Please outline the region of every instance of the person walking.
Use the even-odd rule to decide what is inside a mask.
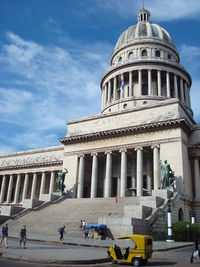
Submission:
[[[192,255],[191,256],[190,263],[193,263],[193,259],[195,258],[199,258],[199,252],[198,241],[197,237],[194,237],[192,249]]]
[[[23,242],[24,248],[25,250],[26,248],[26,244],[27,236],[26,229],[26,225],[23,225],[23,228],[21,229],[19,239],[20,237],[20,248],[23,248],[21,246]]]
[[[85,239],[89,239],[89,230],[87,228],[84,230],[85,238]]]
[[[8,247],[8,225],[7,223],[4,227],[3,225],[2,232],[2,237],[0,242],[0,246],[2,247],[2,243],[4,239],[5,241],[6,250]]]
[[[62,241],[63,240],[63,236],[65,232],[65,224],[64,226],[58,229],[58,231],[60,235],[60,240]]]
[[[85,229],[86,225],[86,221],[84,220],[83,220],[82,224],[83,232]]]

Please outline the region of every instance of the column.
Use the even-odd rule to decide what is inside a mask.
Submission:
[[[126,151],[125,149],[120,151],[121,153],[121,191],[120,195],[121,197],[125,197],[127,188],[127,149]]]
[[[177,75],[174,74],[174,86],[175,98],[178,98],[178,88],[177,79]]]
[[[27,174],[26,173],[24,182],[23,195],[22,200],[26,199],[28,190],[29,178],[29,174]]]
[[[19,174],[18,173],[17,178],[16,189],[15,190],[14,203],[18,203],[19,201],[19,196],[21,184],[21,175]]]
[[[143,150],[142,152],[143,148],[141,147],[136,149],[137,153],[137,196],[143,196]]]
[[[180,82],[181,96],[181,101],[184,102],[184,93],[183,84],[183,80],[181,77]]]
[[[112,102],[111,101],[111,82],[109,79],[108,84],[108,103]]]
[[[114,101],[117,100],[117,78],[115,75],[114,79],[114,83],[113,88],[114,86],[113,91],[114,89],[113,94],[113,99]]]
[[[9,203],[11,202],[12,191],[13,185],[13,175],[10,175],[9,183],[8,190],[7,198],[6,202]]]
[[[185,80],[184,87],[186,99],[185,100],[187,106],[189,107],[189,99],[188,95],[189,97],[188,90],[187,83]]]
[[[54,191],[55,178],[55,174],[53,170],[51,173],[50,182],[49,194],[52,194]]]
[[[129,96],[133,96],[132,83],[132,71],[130,71],[129,74]]]
[[[152,82],[151,71],[152,70],[148,69],[148,95],[152,95]]]
[[[142,94],[142,70],[138,70],[138,82],[139,92],[139,96],[143,95]]]
[[[151,193],[152,189],[152,159],[149,154],[148,157],[146,161],[146,165],[147,179],[147,187],[148,193],[152,194]]]
[[[97,196],[97,184],[98,180],[97,182],[98,176],[98,155],[99,154],[95,153],[90,156],[94,157],[92,159],[92,168],[91,183],[91,190],[90,197],[92,198],[96,198]]]
[[[112,175],[112,151],[109,151],[105,153],[106,155],[106,169],[105,186],[104,197],[107,198],[107,197],[111,197],[111,191]]]
[[[40,189],[40,199],[42,195],[43,193],[44,195],[45,189],[46,175],[46,174],[47,173],[43,172],[42,175]]]
[[[157,80],[158,92],[158,96],[161,96],[162,92],[161,94],[161,71],[159,70],[157,70]]]
[[[101,109],[105,108],[104,107],[105,99],[104,101],[105,94],[105,90],[104,89],[106,88],[102,87],[102,102]]]
[[[85,169],[84,155],[81,155],[79,161],[79,167],[78,182],[78,187],[77,198],[83,198],[83,194],[84,182],[84,167]]]
[[[35,172],[33,175],[32,189],[31,192],[31,200],[34,200],[35,198],[36,189],[37,181],[37,175]]]
[[[117,162],[117,196],[120,197],[121,187],[121,178],[120,180],[121,172],[121,164],[119,160]]]
[[[167,97],[171,97],[170,88],[170,76],[169,72],[166,72],[166,78],[167,92]]]
[[[3,203],[4,202],[5,192],[6,181],[6,177],[4,174],[1,188],[0,203]]]
[[[132,158],[132,162],[131,175],[131,186],[132,188],[136,188],[136,159],[134,158]],[[132,196],[135,196],[136,195],[135,191],[133,191]]]
[[[156,145],[151,147],[153,150],[153,170],[154,186],[154,190],[156,190],[160,188],[160,174],[159,159],[159,145]]]
[[[194,170],[195,186],[195,199],[198,200],[200,199],[200,174],[199,161],[198,159],[194,159]]]
[[[104,87],[104,106],[106,106],[108,97],[108,93],[107,82]]]

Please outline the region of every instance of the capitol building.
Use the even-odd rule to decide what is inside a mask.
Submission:
[[[111,230],[120,227],[120,232],[130,232],[137,228],[137,220],[145,228],[149,219],[151,227],[159,228],[166,223],[166,204],[169,197],[173,200],[172,212],[174,221],[183,220],[191,221],[192,216],[200,224],[200,127],[193,118],[190,96],[190,91],[192,82],[191,77],[185,68],[181,65],[179,53],[168,32],[158,25],[151,22],[150,12],[143,8],[137,13],[137,23],[129,27],[119,36],[110,59],[110,66],[100,81],[102,95],[101,104],[101,113],[93,116],[67,121],[67,133],[65,137],[60,138],[61,146],[13,153],[0,156],[0,195],[1,215],[12,216],[15,209],[31,209],[43,202],[50,202],[56,198],[56,180],[59,170],[68,170],[65,180],[65,191],[66,205],[69,197],[73,206],[73,200],[85,203],[86,199],[95,205],[96,201],[102,201],[102,210],[111,199],[124,200],[123,214],[110,216],[101,212],[96,223],[106,223]],[[176,191],[162,190],[160,167],[160,162],[166,161],[170,164],[176,179]],[[164,214],[162,221],[160,214]],[[120,222],[117,227],[115,221]]]

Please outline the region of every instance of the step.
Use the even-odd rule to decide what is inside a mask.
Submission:
[[[143,197],[139,197],[139,204],[142,205],[149,207],[156,208],[157,208],[163,205],[164,203],[164,199],[160,197],[156,196],[151,196],[145,197],[145,196]]]

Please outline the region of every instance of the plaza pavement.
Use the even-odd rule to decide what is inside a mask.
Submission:
[[[117,241],[113,240],[106,240],[84,239],[84,237],[81,239],[70,237],[66,235],[64,236],[64,240],[60,243],[58,236],[49,236],[33,234],[28,236],[27,249],[20,249],[19,246],[18,234],[13,232],[9,232],[9,248],[7,249],[4,247],[0,250],[1,256],[8,259],[17,260],[22,260],[32,262],[48,263],[67,264],[86,264],[101,263],[109,261],[108,260],[106,251],[108,247],[113,245]],[[157,241],[153,241],[153,251],[165,251],[169,250],[189,246],[193,243],[183,242],[175,242]]]

